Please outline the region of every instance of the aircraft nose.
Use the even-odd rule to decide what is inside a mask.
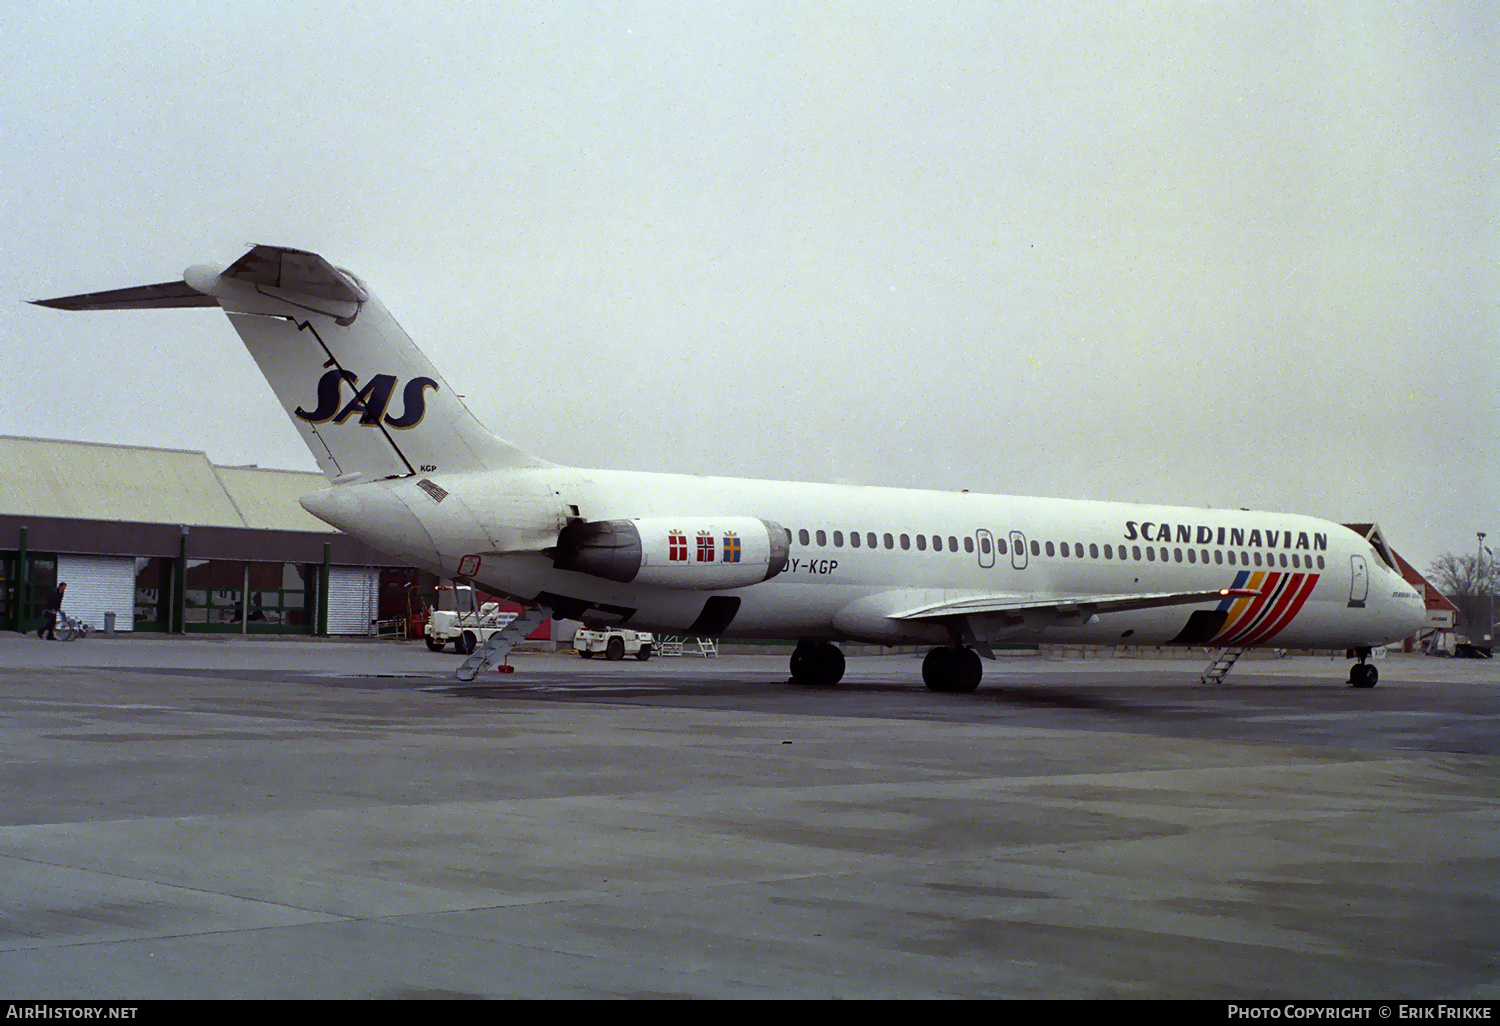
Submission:
[[[1403,612],[1409,636],[1414,635],[1428,626],[1428,616],[1425,602],[1422,597],[1418,596],[1414,598],[1405,600]]]

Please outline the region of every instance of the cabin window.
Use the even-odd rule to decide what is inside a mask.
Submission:
[[[1060,554],[1065,558],[1070,557],[1070,548],[1069,543],[1064,542],[1060,544]]]
[[[1055,555],[1055,547],[1053,542],[1049,540],[1045,544],[1046,556],[1051,557]]]
[[[1195,550],[1189,549],[1187,551],[1187,561],[1191,564],[1196,562],[1196,554]]]
[[[1040,545],[1038,541],[1032,540],[1030,543],[1031,556],[1040,556]]]
[[[816,531],[816,541],[818,546],[826,546],[827,542],[826,533],[822,528]]]
[[[916,537],[916,543],[918,551],[926,551],[927,545],[927,539],[925,535],[918,534]]]
[[[932,539],[932,543],[933,551],[943,551],[943,541],[941,536],[934,535]]]
[[[1146,547],[1146,557],[1147,561],[1155,561],[1155,554],[1156,550],[1150,547]]]
[[[1317,558],[1317,567],[1321,570],[1325,568],[1325,561],[1323,556],[1319,555]]]
[[[1222,550],[1214,550],[1213,554],[1215,565],[1223,565],[1223,554]]]
[[[833,532],[833,543],[835,547],[842,547],[843,543],[843,536],[842,532],[837,530]]]
[[[1136,561],[1141,561],[1141,550],[1139,546],[1131,546],[1132,558]]]
[[[1104,559],[1113,559],[1113,547],[1109,544],[1104,544],[1102,552]]]
[[[1254,565],[1258,567],[1261,565],[1261,554],[1257,551],[1254,555]]]
[[[948,536],[948,545],[949,551],[958,552],[958,544],[955,536]]]
[[[1099,551],[1096,543],[1091,543],[1089,547],[1089,559],[1099,559]]]
[[[1006,555],[1008,552],[1008,546],[1007,541],[1003,538],[999,538],[995,540],[996,551],[1000,555]]]
[[[810,542],[810,536],[807,529],[800,529],[798,534],[800,545],[807,546]]]
[[[872,549],[877,547],[877,535],[873,532],[867,532],[866,539],[867,543],[867,547]]]
[[[969,537],[965,537],[964,542],[964,549],[966,553],[974,553],[974,546],[973,539]]]
[[[904,533],[900,535],[900,546],[902,550],[910,550],[910,536]]]
[[[851,547],[858,548],[860,547],[861,541],[860,534],[857,532],[850,532],[850,543]]]
[[[1182,549],[1178,548],[1174,548],[1173,553],[1175,562],[1181,563],[1183,559]],[[1165,551],[1164,553],[1164,560],[1165,558]]]

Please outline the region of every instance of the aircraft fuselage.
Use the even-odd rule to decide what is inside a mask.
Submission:
[[[892,644],[942,642],[948,631],[939,621],[891,620],[889,613],[998,594],[1066,599],[1241,587],[1261,594],[1201,604],[1081,615],[1051,610],[992,626],[991,640],[1113,644],[1271,644],[1286,647],[1370,647],[1404,636],[1423,613],[1421,599],[1366,540],[1340,524],[1293,514],[600,470],[555,467],[488,474],[440,475],[339,486],[303,499],[314,514],[440,575],[461,575],[526,602],[542,600],[563,615],[682,634],[701,621],[707,596],[739,599],[733,618],[719,633],[758,638],[804,637]],[[757,518],[786,528],[790,545],[780,569],[766,581],[703,592],[608,580],[556,567],[551,547],[568,520],[733,518]],[[1199,633],[1183,637],[1195,608],[1225,616],[1199,617]],[[419,482],[437,486],[440,501]]]

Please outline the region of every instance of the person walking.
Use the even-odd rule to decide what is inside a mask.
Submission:
[[[67,586],[66,582],[60,582],[49,597],[45,613],[44,625],[38,631],[38,637],[56,641],[55,630]]]

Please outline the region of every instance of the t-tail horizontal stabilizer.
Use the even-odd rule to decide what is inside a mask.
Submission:
[[[197,290],[183,281],[178,281],[42,300],[33,300],[33,305],[72,311],[173,308],[171,307],[211,307],[219,305],[217,299]]]
[[[75,311],[222,306],[326,476],[336,483],[459,472],[529,468],[547,466],[495,436],[478,421],[381,304],[358,279],[313,253],[281,247],[257,246],[227,268],[191,267],[182,281],[34,301],[37,305]]]

